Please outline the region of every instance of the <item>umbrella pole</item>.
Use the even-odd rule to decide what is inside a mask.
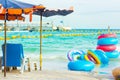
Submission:
[[[4,77],[6,77],[6,24],[7,14],[5,14],[4,27]]]
[[[40,13],[40,70],[42,70],[42,10]]]
[[[108,33],[110,33],[110,26],[108,26]]]

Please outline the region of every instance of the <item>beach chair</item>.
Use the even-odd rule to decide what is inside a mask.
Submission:
[[[6,67],[21,67],[20,73],[23,73],[24,69],[25,62],[24,57],[23,48],[22,44],[21,44],[7,43],[6,46]],[[4,54],[5,44],[3,44],[2,47],[3,57],[2,62],[2,66],[4,66]]]

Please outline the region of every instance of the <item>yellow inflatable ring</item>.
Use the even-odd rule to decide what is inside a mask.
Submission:
[[[85,60],[89,61],[89,59],[87,55],[85,55],[84,58]]]
[[[93,57],[96,62],[96,64],[101,64],[101,62],[98,56],[94,51],[90,50],[88,50],[87,53],[89,56],[90,54],[92,58]]]

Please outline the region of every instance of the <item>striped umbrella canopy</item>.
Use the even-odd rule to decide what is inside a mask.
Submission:
[[[0,7],[0,20],[5,20],[5,13],[7,15],[6,18],[6,20],[10,21],[19,20],[23,20],[24,22],[25,17],[22,16],[22,9],[18,9],[10,8],[8,9],[4,8],[1,4]],[[6,12],[7,9],[7,14]]]
[[[59,9],[46,9],[42,12],[42,16],[47,17],[55,16],[56,15],[65,16],[73,12],[73,6],[71,6],[70,9],[61,9],[63,10]],[[41,11],[42,10],[37,10],[32,13],[35,15],[40,15]]]

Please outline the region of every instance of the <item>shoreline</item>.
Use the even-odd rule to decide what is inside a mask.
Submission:
[[[37,71],[39,70],[35,71],[31,71],[31,72],[26,71],[22,74],[20,74],[18,70],[14,70],[16,71],[7,72],[7,76],[5,77],[4,78],[3,73],[0,73],[0,80],[18,80],[16,79],[21,80],[109,80],[109,79],[102,77],[96,77],[93,75],[94,73],[79,71],[68,71],[70,70],[60,71],[47,70]]]
[[[64,63],[59,61],[58,63],[58,60],[56,64],[54,61],[44,61],[42,66],[42,70],[40,72],[39,67],[38,63],[39,64],[38,62],[37,64],[37,70],[34,69],[34,65],[32,64],[35,63],[31,61],[30,66],[31,64],[31,71],[29,72],[27,68],[27,66],[25,70],[21,75],[20,71],[20,67],[17,68],[17,70],[8,71],[6,75],[8,76],[4,77],[4,73],[2,72],[0,72],[0,80],[114,80],[114,79],[111,73],[103,72],[105,71],[101,72],[94,70],[90,72],[82,71],[74,71],[68,70],[67,65],[68,64],[64,65],[66,62]],[[27,64],[24,65],[28,66]]]

